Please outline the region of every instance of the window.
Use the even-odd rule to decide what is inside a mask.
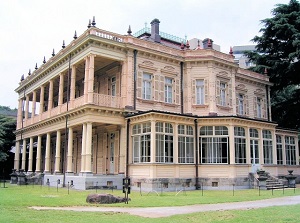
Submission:
[[[116,96],[116,77],[112,77],[111,80],[111,96]]]
[[[201,151],[202,163],[211,163],[209,164],[216,163],[228,163],[228,146],[229,148],[228,139],[228,131],[227,127],[223,126],[204,126],[200,128],[200,139]]]
[[[283,153],[282,148],[283,150],[282,145],[282,137],[280,135],[276,135],[276,140],[277,156],[277,164],[283,164]]]
[[[143,76],[143,90],[142,95],[143,93],[143,99],[150,100],[151,100],[151,96],[152,92],[151,94],[152,84],[152,75],[147,73],[144,73]]]
[[[225,106],[226,106],[226,92],[227,84],[223,82],[220,82],[220,105]]]
[[[245,111],[243,110],[245,110],[244,105],[244,95],[242,94],[238,94],[237,103],[238,101],[237,105],[238,107],[238,111],[237,111],[239,115],[244,115]]]
[[[257,104],[256,102],[257,107],[256,105],[257,109],[257,115],[256,113],[257,118],[262,118],[262,99],[261,98],[257,98]]]
[[[178,125],[178,163],[194,163],[194,143],[193,128],[192,126],[184,125]]]
[[[156,125],[156,162],[163,163],[172,163],[173,161],[173,126],[169,123],[157,122]]]
[[[172,103],[172,94],[173,90],[172,89],[172,85],[173,81],[172,78],[170,78],[166,77],[165,80],[165,102],[168,103]]]
[[[251,129],[249,130],[250,136],[250,152],[251,160],[251,164],[259,164],[259,155],[258,140],[259,136],[258,135],[258,131],[255,129]]]
[[[285,142],[286,158],[286,164],[289,165],[296,165],[296,150],[295,139],[294,137],[286,136],[285,138]]]
[[[246,163],[246,144],[245,129],[241,127],[234,127],[234,131],[235,139],[234,137],[235,143],[235,162],[238,163]]]
[[[204,100],[204,80],[196,80],[196,104],[201,105],[203,105],[205,103]]]
[[[267,130],[263,130],[262,132],[263,138],[263,145],[264,159],[264,163],[267,164],[271,164],[273,163],[273,159],[272,144],[272,136],[271,131]]]
[[[132,130],[133,146],[133,162],[136,163],[146,162],[150,162],[151,152],[151,139],[150,135],[151,131],[151,124],[152,123],[148,122],[147,123],[139,124],[134,125]]]

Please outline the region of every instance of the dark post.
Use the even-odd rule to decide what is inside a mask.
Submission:
[[[68,195],[69,193],[69,180],[68,182]]]
[[[234,183],[233,185],[233,197],[234,195],[234,191],[235,187],[234,189],[235,185]]]
[[[97,192],[98,186],[98,182],[96,182],[96,194]]]
[[[131,186],[130,185],[130,178],[126,177],[127,178],[123,178],[123,192],[125,195],[125,204],[129,204],[128,203],[129,196],[128,196],[130,193]]]

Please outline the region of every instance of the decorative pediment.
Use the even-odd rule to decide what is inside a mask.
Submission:
[[[259,88],[255,90],[254,93],[255,94],[265,94],[265,91],[263,89]]]
[[[144,61],[140,64],[139,65],[138,64],[139,68],[145,69],[147,70],[148,68],[149,72],[154,72],[158,69],[155,67],[154,68],[154,63],[150,61],[145,61],[147,60]]]
[[[143,65],[152,67],[154,64],[153,62],[149,61],[143,61],[142,63]]]
[[[236,90],[239,91],[247,91],[246,86],[243,84],[239,84],[236,86]]]
[[[172,66],[166,66],[162,69],[161,70],[162,73],[166,73],[174,75],[177,75],[179,73],[177,72],[176,72],[175,68]]]
[[[228,72],[222,71],[220,72],[216,75],[217,77],[229,80],[230,78],[230,74]]]

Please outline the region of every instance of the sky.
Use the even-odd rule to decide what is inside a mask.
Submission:
[[[180,37],[189,39],[196,38],[202,39],[210,38],[221,47],[222,52],[228,53],[231,46],[247,45],[252,44],[251,39],[256,35],[260,35],[259,31],[262,27],[261,20],[272,17],[271,10],[278,4],[287,4],[290,0],[62,0],[0,0],[0,105],[16,109],[18,105],[18,96],[15,90],[19,85],[21,74],[27,75],[30,68],[33,72],[36,63],[40,66],[45,55],[46,59],[50,59],[53,49],[57,52],[61,49],[62,42],[65,40],[66,45],[72,41],[75,29],[79,37],[87,28],[88,22],[95,15],[96,27],[119,34],[126,34],[129,24],[133,33],[145,27],[145,22],[150,28],[150,22],[155,18],[160,19],[160,31]]]

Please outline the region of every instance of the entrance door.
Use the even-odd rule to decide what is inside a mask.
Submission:
[[[108,150],[109,160],[109,169],[108,167],[109,174],[114,174],[115,168],[114,169],[115,155],[115,133],[110,133],[109,136],[109,145],[108,149],[109,151]]]
[[[251,138],[250,143],[251,160],[252,168],[252,173],[256,173],[257,170],[260,169],[259,159],[259,155],[258,140],[252,139]]]

